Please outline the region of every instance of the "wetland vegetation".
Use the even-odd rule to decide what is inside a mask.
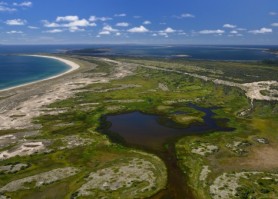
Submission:
[[[218,84],[213,81],[206,81],[196,75],[204,76],[242,84],[263,81],[278,81],[278,67],[266,64],[253,62],[195,61],[180,59],[171,59],[115,58],[111,59],[72,55],[60,55],[80,64],[81,69],[68,79],[73,94],[65,98],[61,98],[43,106],[40,113],[32,119],[32,125],[27,129],[17,128],[0,130],[0,155],[0,161],[0,198],[153,198],[243,198],[278,198],[277,184],[278,178],[278,141],[277,137],[278,125],[278,104],[276,100],[251,100],[246,97],[244,88]],[[24,115],[13,114],[13,120],[20,120]],[[272,93],[277,91],[277,85],[273,83],[270,89]],[[166,70],[157,70],[157,68],[176,70],[182,73]],[[9,100],[3,93],[0,100]],[[23,146],[32,150],[21,152]],[[16,152],[17,156],[6,156]],[[24,139],[18,139],[23,133]],[[183,73],[194,74],[195,76],[187,75]],[[94,81],[84,81],[89,79]],[[49,178],[45,179],[46,174]]]

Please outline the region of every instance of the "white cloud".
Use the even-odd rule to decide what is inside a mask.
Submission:
[[[29,1],[25,1],[21,3],[13,3],[14,6],[25,7],[31,7],[32,6],[32,2]]]
[[[72,32],[78,32],[85,31],[85,29],[77,27],[78,26],[72,26],[74,27],[69,27],[69,31]]]
[[[141,18],[141,16],[133,16],[133,18],[137,19]]]
[[[157,34],[155,33],[153,33],[152,36],[157,36]]]
[[[103,27],[103,31],[116,32],[118,32],[118,30],[111,27],[112,26],[107,25]]]
[[[97,21],[97,17],[95,16],[90,16],[89,21]]]
[[[108,17],[102,17],[90,16],[89,21],[95,22],[98,21],[102,21],[105,22],[103,21],[114,20],[112,18]]]
[[[52,29],[54,30],[49,30],[44,32],[51,33],[60,33],[64,31],[61,29]]]
[[[38,27],[32,26],[28,26],[29,29],[40,29]]]
[[[14,12],[18,10],[14,8],[12,8],[5,6],[4,2],[0,2],[4,4],[0,4],[0,12]]]
[[[184,13],[178,16],[172,16],[179,19],[188,18],[195,18],[195,15],[194,15],[190,13]]]
[[[278,27],[278,23],[272,23],[271,26],[276,27]]]
[[[122,34],[118,32],[117,31],[116,36],[120,36]]]
[[[151,22],[147,20],[143,22],[144,25],[148,25],[152,23]]]
[[[17,31],[14,30],[6,32],[8,34],[23,34],[23,32],[21,31]]]
[[[110,35],[112,31],[113,32],[116,32],[116,36],[119,30],[117,29],[112,28],[110,25],[106,25],[101,29],[103,30],[99,32],[99,35]]]
[[[194,18],[196,17],[192,14],[188,13],[185,13],[181,15],[181,18]]]
[[[107,17],[102,17],[98,18],[98,20],[103,21],[113,20],[111,19],[113,18]]]
[[[5,21],[6,24],[12,26],[21,26],[26,24],[28,22],[26,20],[18,19],[11,19],[13,20],[9,20]]]
[[[269,12],[269,15],[274,16],[278,15],[278,13],[276,12]]]
[[[82,20],[71,21],[70,23],[62,25],[64,26],[62,27],[84,27],[91,26],[95,26],[95,24],[93,24],[89,23],[86,19],[80,19]]]
[[[58,16],[55,22],[50,22],[46,20],[41,21],[44,25],[44,27],[51,28],[68,28],[68,29],[70,32],[85,31],[84,27],[91,27],[96,26],[96,24],[88,21],[89,20],[83,19],[79,19],[79,17],[77,16]]]
[[[122,14],[116,14],[113,16],[118,17],[124,17],[128,16],[124,13],[120,13]]]
[[[116,26],[121,27],[128,27],[129,25],[129,23],[125,22],[119,22],[121,23],[117,23]]]
[[[42,22],[44,25],[44,27],[51,28],[59,27],[62,25],[55,23],[56,22],[50,23],[50,22],[46,20],[42,20]]]
[[[218,29],[216,30],[202,30],[198,32],[201,34],[222,34],[226,32],[223,30]]]
[[[79,17],[77,16],[62,16],[64,17],[58,16],[56,19],[57,22],[66,21],[75,21],[79,20]]]
[[[234,30],[229,32],[232,34],[238,34],[238,31]]]
[[[108,31],[103,31],[99,32],[99,35],[110,35],[110,32]]]
[[[228,24],[224,24],[223,27],[226,28],[236,28],[237,26],[236,25]]]
[[[259,34],[272,33],[273,32],[272,29],[263,27],[263,28],[257,30],[253,30],[249,31],[250,33],[255,34]]]
[[[141,27],[135,27],[128,30],[128,32],[135,33],[143,33],[148,32],[150,31],[143,26],[139,26]]]
[[[167,38],[169,35],[167,34],[173,33],[178,31],[171,28],[172,27],[168,27],[164,30],[158,31],[158,35],[163,36]],[[154,37],[154,34],[157,35],[155,32],[153,35]]]
[[[168,33],[173,33],[177,31],[175,30],[170,27],[166,28],[163,32]]]

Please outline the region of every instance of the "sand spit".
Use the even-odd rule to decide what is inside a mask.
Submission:
[[[43,114],[56,114],[67,110],[53,109],[49,111],[46,106],[59,100],[67,99],[77,93],[83,91],[81,88],[83,88],[87,85],[95,83],[108,83],[110,80],[122,78],[133,73],[134,67],[132,64],[124,64],[116,62],[113,62],[107,59],[99,59],[102,61],[106,62],[114,67],[113,72],[107,76],[103,77],[103,76],[98,77],[91,73],[85,73],[97,67],[95,64],[77,59],[78,64],[73,61],[67,60],[67,58],[62,58],[50,56],[42,56],[48,58],[57,59],[71,65],[72,69],[64,73],[46,80],[8,89],[4,91],[0,91],[0,109],[0,130],[15,129],[39,129],[40,127],[33,124],[32,119]],[[68,59],[72,59],[72,57],[68,57]]]

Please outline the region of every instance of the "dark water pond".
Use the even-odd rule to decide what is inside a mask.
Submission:
[[[187,185],[186,179],[183,173],[180,169],[177,162],[174,144],[179,138],[190,135],[195,135],[218,131],[232,131],[232,128],[225,127],[225,123],[229,120],[225,119],[214,119],[215,112],[213,112],[214,108],[205,108],[192,104],[188,104],[188,106],[204,113],[203,119],[205,123],[199,124],[194,124],[188,127],[183,127],[168,119],[158,115],[145,114],[138,111],[124,114],[106,116],[106,121],[110,124],[107,133],[112,140],[121,142],[128,146],[140,148],[156,154],[165,162],[168,172],[168,183],[167,188],[151,198],[158,199],[182,199],[186,198],[191,199],[193,196],[190,189]],[[182,113],[174,113],[178,115]]]
[[[162,118],[158,115],[145,114],[138,111],[134,112],[116,115],[111,115],[106,117],[106,119],[111,125],[109,131],[113,132],[117,134],[122,138],[127,145],[132,145],[142,147],[153,150],[163,150],[163,146],[170,141],[183,136],[190,135],[202,134],[214,131],[227,131],[231,130],[230,128],[219,126],[218,123],[225,123],[226,119],[220,119],[219,118],[217,122],[213,117],[215,114],[211,108],[205,108],[197,106],[193,104],[187,105],[197,110],[205,113],[204,118],[203,116],[204,124],[192,125],[188,127],[183,127],[177,124],[171,120],[166,118]]]

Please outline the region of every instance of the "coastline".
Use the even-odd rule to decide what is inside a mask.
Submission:
[[[62,62],[70,67],[69,70],[67,70],[63,72],[53,76],[39,80],[34,81],[27,83],[22,84],[3,89],[0,89],[0,93],[1,92],[7,91],[22,87],[27,86],[41,82],[57,78],[74,71],[80,68],[80,65],[72,61],[62,58],[54,56],[44,55],[23,55],[25,56],[29,56],[45,58],[58,60],[58,61]]]

